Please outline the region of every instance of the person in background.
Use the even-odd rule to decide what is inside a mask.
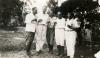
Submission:
[[[92,38],[91,37],[92,33],[91,26],[90,25],[86,25],[85,28],[85,39],[87,43],[87,46],[90,46],[91,48]],[[90,43],[88,43],[88,42],[89,42]]]
[[[37,21],[35,14],[36,14],[36,8],[31,9],[29,10],[27,15],[26,16],[25,21],[26,25],[25,30],[27,32],[26,39],[26,51],[27,55],[31,55],[31,51],[30,51],[32,43],[34,39],[36,27]]]
[[[75,18],[71,18],[73,17],[69,16],[66,21],[65,30],[65,36],[66,44],[67,52],[67,56],[70,58],[74,58],[75,48],[76,41],[77,35],[76,29],[80,27],[80,22],[78,22],[78,18],[77,17]]]
[[[66,19],[62,18],[62,16],[61,12],[58,12],[57,15],[58,17],[55,22],[55,39],[57,46],[58,53],[55,55],[59,56],[63,56],[64,52],[64,45],[65,33],[65,20]]]

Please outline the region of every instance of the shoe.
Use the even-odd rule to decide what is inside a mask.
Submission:
[[[35,55],[37,56],[41,54],[43,52],[40,50],[38,51],[37,51]]]
[[[26,53],[29,57],[31,54],[31,52],[26,52]]]
[[[67,58],[70,58],[70,56],[67,56]]]
[[[48,47],[49,49],[48,53],[53,54],[53,45],[48,44]]]
[[[60,54],[61,53],[56,53],[56,56],[59,56]]]
[[[65,56],[61,54],[60,56],[59,54],[60,58],[63,58]]]
[[[53,51],[49,51],[50,54],[53,54]]]
[[[63,57],[59,57],[62,58],[70,58],[70,56],[65,56]]]
[[[60,49],[60,45],[57,45],[57,47],[58,53],[57,51],[56,56],[59,56],[61,54]]]
[[[60,57],[64,57],[64,46],[60,46],[60,51],[61,49],[60,53],[61,51]]]
[[[37,56],[41,53],[38,52],[36,52],[35,55]]]

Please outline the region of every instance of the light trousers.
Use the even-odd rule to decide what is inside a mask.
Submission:
[[[56,28],[55,31],[55,40],[57,45],[64,46],[65,33],[64,29],[62,28]]]
[[[76,39],[77,35],[76,31],[65,31],[65,36],[66,44],[67,52],[67,56],[69,56],[73,58],[74,57],[75,49]]]
[[[46,34],[47,26],[45,25],[41,25],[41,24],[37,26],[36,33],[36,51],[42,50],[43,46],[46,41]]]

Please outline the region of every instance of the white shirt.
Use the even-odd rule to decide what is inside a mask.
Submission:
[[[25,19],[27,20],[25,20],[26,26],[25,31],[31,32],[35,32],[36,24],[36,22],[32,22],[33,19],[34,21],[35,17],[32,13],[28,13],[30,14],[27,14]]]
[[[74,28],[79,28],[80,26],[80,22],[76,21],[79,19],[77,18],[73,19],[69,19],[71,20],[67,19],[65,26],[65,30],[74,30],[70,28],[69,29],[68,25],[73,27]]]
[[[67,21],[65,23],[65,30],[73,30],[69,28],[68,25],[71,26],[72,22],[71,20],[67,19]]]
[[[57,18],[56,23],[55,29],[56,28],[64,28],[65,30],[65,19],[64,18],[60,19]]]
[[[42,24],[47,25],[48,19],[49,19],[49,15],[47,14],[37,14],[37,20],[38,22],[41,18],[43,20],[37,24]]]
[[[75,28],[79,28],[81,23],[81,22],[78,21],[78,18],[74,18],[76,19],[72,19],[72,26]]]

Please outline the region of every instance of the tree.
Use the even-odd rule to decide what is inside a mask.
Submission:
[[[1,22],[3,22],[6,27],[9,23],[11,19],[11,16],[18,16],[20,18],[18,20],[20,21],[20,25],[23,21],[22,16],[22,7],[23,3],[21,1],[17,0],[0,0],[0,9],[2,10],[0,10],[2,17],[1,15],[2,19]]]

